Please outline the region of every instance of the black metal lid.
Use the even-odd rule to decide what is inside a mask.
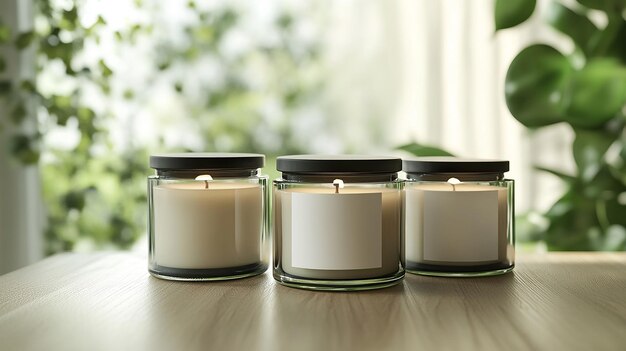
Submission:
[[[254,169],[263,167],[265,162],[265,156],[261,154],[237,153],[171,153],[169,154],[158,154],[150,156],[150,167],[159,170],[203,170],[222,169],[226,170],[231,169]]]
[[[310,173],[394,173],[400,171],[402,166],[401,158],[380,156],[352,155],[291,155],[289,156],[282,156],[277,158],[277,170],[282,172],[289,173],[309,174]]]
[[[450,157],[420,157],[416,158],[403,159],[403,171],[410,173],[501,173],[509,171],[509,161],[502,160],[469,159]]]

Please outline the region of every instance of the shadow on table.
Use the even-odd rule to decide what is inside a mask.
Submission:
[[[513,290],[517,282],[515,271],[504,275],[485,277],[459,278],[443,277],[421,276],[408,273],[404,281],[407,292],[418,297],[444,297],[459,296],[459,294],[465,295],[469,292],[474,291],[488,290],[490,292],[496,290],[505,292]],[[480,298],[480,293],[475,295]],[[483,296],[490,296],[489,293]]]

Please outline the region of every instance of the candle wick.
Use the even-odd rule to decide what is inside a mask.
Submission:
[[[200,175],[195,178],[195,180],[200,180],[204,181],[204,189],[209,189],[209,181],[211,181],[214,179],[209,175],[203,174],[205,175]]]
[[[455,178],[451,178],[449,179],[448,179],[447,183],[451,185],[453,189],[453,191],[456,191],[456,185],[460,183],[459,179]]]
[[[334,182],[332,183],[335,188],[335,194],[338,194],[339,192],[339,188],[343,188],[344,184],[344,182],[340,179],[336,179],[332,181]]]

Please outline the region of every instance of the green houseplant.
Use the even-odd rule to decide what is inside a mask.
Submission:
[[[575,138],[571,149],[577,168],[575,174],[566,174],[548,167],[536,167],[558,176],[566,185],[566,191],[545,214],[549,224],[543,239],[551,250],[626,250],[626,152],[625,116],[626,92],[626,23],[624,16],[626,1],[620,0],[594,1],[590,0],[578,0],[578,3],[565,5],[553,0],[547,8],[545,22],[574,43],[574,50],[564,53],[551,46],[539,43],[524,48],[513,60],[506,75],[505,88],[506,103],[512,115],[527,128],[534,130],[557,123],[566,123],[574,130]],[[535,10],[535,0],[497,0],[495,4],[495,17],[496,31],[516,26],[530,17]],[[589,18],[592,13],[597,18],[606,17],[606,25],[599,26]]]

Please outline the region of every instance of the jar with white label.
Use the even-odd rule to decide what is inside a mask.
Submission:
[[[289,286],[319,290],[357,290],[381,288],[397,284],[404,276],[404,257],[402,243],[402,182],[396,173],[402,168],[400,158],[345,155],[324,156],[319,155],[280,156],[277,160],[277,169],[282,173],[282,177],[274,181],[273,224],[274,242],[273,275],[278,282]]]
[[[484,276],[501,274],[511,271],[514,266],[515,255],[514,246],[514,180],[504,178],[504,172],[509,171],[509,162],[501,160],[477,160],[448,157],[424,157],[403,160],[403,169],[407,174],[407,179],[405,184],[404,211],[406,250],[406,269],[411,273],[440,276]]]
[[[150,166],[156,170],[156,175],[148,177],[149,225],[149,272],[154,276],[165,279],[194,281],[236,279],[256,275],[265,272],[268,265],[269,223],[267,176],[261,175],[260,169],[264,164],[264,156],[259,154],[217,153],[154,154],[150,158]]]

